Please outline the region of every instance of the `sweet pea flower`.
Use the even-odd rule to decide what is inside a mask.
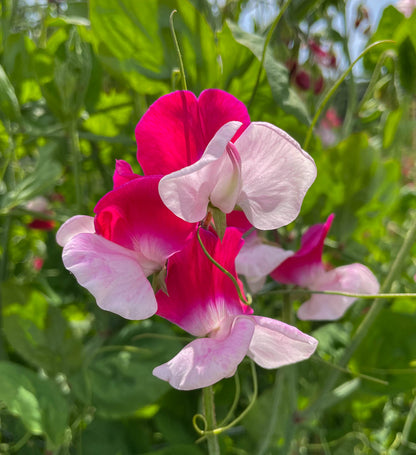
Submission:
[[[299,144],[286,133],[273,125],[263,122],[251,122],[244,104],[226,92],[215,89],[203,91],[198,99],[191,92],[179,91],[160,98],[148,110],[136,127],[136,138],[138,146],[137,158],[145,174],[165,174],[159,185],[159,192],[164,203],[179,217],[189,222],[198,222],[205,218],[209,204],[228,214],[236,208],[241,208],[252,225],[260,229],[274,229],[289,223],[298,215],[304,196],[316,177],[316,167],[312,158],[300,148]]]
[[[335,215],[330,215],[324,224],[317,224],[309,228],[302,238],[301,247],[295,254],[284,261],[271,273],[272,278],[281,283],[298,285],[314,291],[335,291],[351,293],[376,294],[379,290],[379,284],[376,278],[370,270],[362,264],[356,263],[339,267],[326,272],[322,259],[322,254],[324,242]],[[334,320],[340,318],[357,298],[338,295],[313,294],[309,300],[302,304],[298,311],[298,318],[305,320]]]
[[[158,315],[172,322],[198,338],[187,345],[172,359],[166,363],[155,368],[153,374],[159,378],[168,382],[175,388],[182,390],[190,390],[209,386],[221,380],[232,376],[243,359],[247,355],[264,368],[272,369],[306,359],[316,350],[317,341],[294,327],[270,318],[252,315],[253,309],[241,302],[233,282],[209,260],[203,251],[195,234],[188,242],[184,249],[169,258],[167,269],[167,294],[162,291],[157,292]],[[227,228],[222,242],[215,233],[200,229],[201,241],[211,256],[236,278],[234,260],[242,245],[241,232],[234,228]]]
[[[123,184],[120,176],[115,176],[115,189],[104,196],[95,207],[95,217],[79,215],[71,218],[57,232],[57,243],[64,247],[63,260],[65,267],[73,273],[80,284],[90,291],[96,299],[98,306],[128,319],[140,320],[151,316],[157,311],[157,302],[151,285],[147,277],[162,270],[170,256],[181,249],[196,226],[179,219],[164,206],[157,191],[160,176],[141,177],[129,179]]]
[[[266,281],[267,276],[286,259],[294,254],[292,251],[285,250],[279,247],[269,244],[264,243],[257,233],[253,231],[246,239],[243,246],[236,258],[235,264],[237,273],[244,276],[251,293],[257,293],[262,289]]]

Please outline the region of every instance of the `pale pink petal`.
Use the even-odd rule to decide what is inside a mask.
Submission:
[[[265,317],[257,316],[252,316],[256,324],[248,355],[259,365],[264,368],[271,369],[277,368],[304,360],[310,357],[317,347],[317,340],[310,336],[305,334],[296,328],[279,321]]]
[[[191,390],[209,386],[223,379],[234,375],[238,366],[244,358],[247,353],[254,330],[254,322],[251,317],[240,316],[236,318],[228,336],[224,339],[208,338],[200,338],[193,341],[186,346],[172,359],[168,362],[155,368],[152,373],[157,377],[168,382],[175,388],[181,390]]]
[[[370,270],[362,264],[356,263],[339,267],[327,272],[322,273],[317,281],[309,286],[310,289],[316,291],[335,291],[364,294],[377,294],[379,290],[379,284],[376,278]],[[307,320],[334,320],[341,317],[356,299],[352,297],[333,295],[313,294],[311,298],[300,307],[297,314],[300,319]]]
[[[281,264],[271,273],[271,277],[280,283],[289,284],[296,284],[303,287],[308,287],[320,277],[324,271],[322,260],[322,254],[325,239],[333,221],[335,215],[331,214],[328,218],[325,223],[311,226],[302,237],[301,243],[301,247],[294,255],[287,259]]]
[[[248,219],[256,228],[265,230],[278,228],[290,223],[298,216],[304,196],[316,177],[316,167],[312,158],[302,150],[298,143],[286,133],[273,125],[262,122],[252,122],[236,141],[235,145],[241,157],[242,167],[242,191],[238,200],[238,205],[242,208]]]
[[[81,215],[77,215],[67,220],[57,231],[56,238],[57,242],[60,246],[64,247],[75,235],[82,233],[95,233],[94,218],[89,216]]]
[[[168,259],[166,283],[168,295],[161,290],[156,295],[158,303],[158,315],[176,324],[194,336],[205,336],[209,333],[219,330],[226,320],[232,319],[241,314],[252,314],[252,308],[240,303],[238,294],[231,279],[216,267],[205,255],[195,235],[183,249]],[[222,241],[212,232],[200,228],[200,237],[208,253],[221,265],[236,278],[234,261],[242,245],[241,234],[236,228],[227,228]]]
[[[280,264],[286,259],[294,254],[292,251],[288,251],[273,245],[263,244],[257,233],[252,233],[246,240],[236,259],[236,269],[238,274],[245,276],[251,292],[255,293],[261,290],[266,280],[266,277]]]
[[[151,316],[157,311],[157,303],[150,283],[146,278],[134,252],[112,242],[98,235],[89,233],[75,235],[65,246],[63,252],[63,262],[66,268],[74,274],[79,284],[88,289],[95,298],[99,307],[117,314],[127,319],[140,320]]]
[[[242,123],[237,122],[229,122],[220,129],[209,144],[201,159],[192,165],[170,174],[162,178],[159,184],[159,194],[166,206],[178,217],[189,222],[196,222],[202,220],[206,215],[211,193],[215,191],[217,185],[222,185],[224,180],[228,182],[234,178],[235,167],[226,150],[227,145]],[[218,200],[223,202],[223,208],[232,211],[228,208],[235,205],[236,194],[233,190],[230,195],[231,203],[225,198],[223,192],[217,192]]]
[[[113,189],[123,185],[131,180],[135,179],[140,177],[140,175],[134,174],[130,164],[123,160],[116,160],[115,171],[113,175]]]

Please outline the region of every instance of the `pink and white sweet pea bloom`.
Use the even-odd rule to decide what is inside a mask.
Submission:
[[[209,204],[228,214],[237,207],[241,208],[252,225],[257,228],[265,230],[278,228],[292,222],[299,213],[304,196],[316,177],[316,167],[312,158],[300,148],[299,144],[283,131],[273,125],[263,122],[252,122],[233,143],[232,140],[242,124],[233,120],[221,127],[210,142],[201,158],[193,164],[163,177],[159,185],[159,192],[164,203],[179,217],[190,222],[195,222],[205,218]]]
[[[376,294],[379,290],[379,284],[376,278],[370,270],[362,264],[356,263],[339,267],[326,272],[322,259],[322,254],[324,242],[335,215],[330,215],[325,223],[312,226],[302,237],[301,248],[292,256],[279,265],[271,274],[272,278],[281,283],[298,285],[314,291],[335,291],[351,293]],[[300,306],[297,314],[300,319],[307,320],[334,320],[341,317],[357,298],[335,295],[313,294],[311,298]]]
[[[286,133],[273,125],[263,122],[251,123],[245,105],[228,93],[217,89],[210,89],[202,92],[198,99],[189,91],[178,91],[159,98],[144,115],[136,127],[137,158],[145,174],[165,174],[158,188],[163,201],[178,217],[190,222],[198,222],[206,216],[209,203],[228,214],[237,206],[242,209],[252,225],[260,229],[274,229],[290,223],[298,215],[304,196],[316,177],[316,167],[312,158],[300,148],[299,144]]]
[[[309,357],[316,350],[317,341],[294,327],[273,319],[253,315],[252,308],[240,302],[238,294],[231,280],[207,259],[203,251],[195,235],[183,249],[169,259],[167,269],[167,288],[169,296],[160,290],[157,294],[158,309],[157,314],[176,324],[198,338],[187,345],[170,361],[155,368],[152,374],[168,382],[174,387],[181,390],[190,390],[205,387],[232,376],[243,359],[247,355],[262,367],[271,369],[303,360]],[[236,277],[234,262],[242,243],[241,234],[236,228],[227,228],[222,243],[216,234],[200,229],[200,235],[203,243],[212,257]]]
[[[168,258],[183,247],[187,239],[195,229],[195,225],[184,222],[167,209],[160,199],[157,189],[160,177],[152,176],[132,179],[123,184],[115,177],[115,189],[104,196],[95,207],[96,218],[81,215],[70,218],[57,232],[57,243],[64,247],[63,260],[65,267],[74,274],[78,282],[93,294],[99,307],[117,314],[128,319],[140,320],[152,316],[157,311],[157,302],[151,285],[147,277],[163,268]]]

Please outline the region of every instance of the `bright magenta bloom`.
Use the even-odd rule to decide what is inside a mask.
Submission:
[[[76,216],[68,220],[57,232],[57,242],[64,247],[63,260],[65,267],[73,273],[80,284],[91,292],[101,308],[115,313],[128,319],[144,319],[153,315],[157,309],[157,303],[148,276],[161,270],[170,256],[181,249],[196,226],[179,219],[166,208],[159,196],[157,189],[160,177],[156,176],[135,178],[134,174],[127,171],[127,183],[118,186],[122,181],[123,161],[114,179],[116,188],[105,195],[95,207],[96,218],[85,216]]]
[[[362,264],[356,263],[339,267],[326,272],[322,259],[324,241],[332,223],[334,215],[330,215],[325,224],[317,224],[309,228],[302,238],[301,247],[295,254],[284,261],[270,275],[278,282],[289,284],[295,284],[313,291],[337,291],[355,293],[376,294],[379,290],[379,284],[376,278],[370,270]],[[356,299],[351,297],[332,295],[313,294],[311,298],[298,309],[298,318],[306,320],[334,320],[340,318]]]
[[[166,175],[190,165],[199,160],[211,140],[222,126],[231,121],[237,121],[246,126],[251,122],[245,105],[233,96],[226,92],[218,89],[203,90],[198,99],[191,91],[177,91],[163,96],[154,102],[143,116],[137,125],[135,132],[137,144],[137,159],[142,168],[145,175]]]
[[[173,387],[182,390],[189,390],[208,386],[234,374],[240,362],[247,355],[262,367],[271,369],[303,360],[309,357],[315,350],[317,343],[315,339],[286,324],[269,318],[252,315],[252,308],[241,303],[236,289],[230,279],[207,259],[195,235],[187,244],[184,249],[171,257],[168,262],[167,273],[167,285],[168,295],[161,291],[157,293],[158,310],[157,314],[176,324],[198,338],[187,345],[170,361],[154,369],[154,375],[169,382]],[[234,261],[242,245],[241,233],[236,228],[228,228],[222,241],[212,232],[200,230],[201,239],[211,256],[236,277]]]
[[[228,214],[238,207],[242,209],[252,225],[260,229],[274,229],[289,223],[295,219],[299,212],[304,196],[316,177],[316,167],[312,158],[300,148],[299,144],[283,131],[273,125],[263,122],[250,122],[245,106],[231,95],[220,90],[212,89],[203,92],[197,100],[191,92],[175,92],[159,99],[150,107],[137,126],[136,135],[138,146],[138,160],[146,174],[165,174],[159,185],[159,192],[164,203],[179,217],[189,222],[198,222],[206,216],[209,203]]]

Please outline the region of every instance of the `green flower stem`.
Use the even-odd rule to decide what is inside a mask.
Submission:
[[[178,57],[180,68],[180,70],[182,85],[183,90],[187,90],[187,86],[184,67],[183,62],[182,56],[179,45],[176,35],[173,22],[173,16],[177,11],[178,10],[173,10],[170,15],[169,22],[170,22],[170,26],[172,37]]]
[[[216,425],[215,408],[213,386],[203,388],[203,403],[204,413],[206,421],[207,426],[206,431],[206,435],[208,446],[208,451],[209,455],[220,455],[220,450],[219,446],[218,437],[214,432]]]
[[[350,77],[348,83],[348,89],[347,108],[342,128],[344,138],[346,137],[352,132],[353,115],[356,109],[357,101],[357,93],[355,80],[353,72],[351,70]],[[347,12],[346,10],[347,6],[345,1],[344,4],[344,9],[343,13],[344,25],[343,47],[345,56],[346,56],[348,65],[352,65],[351,57],[348,44],[349,44],[348,36],[349,32],[347,28]]]
[[[264,45],[261,59],[259,69],[256,80],[254,88],[250,99],[247,106],[249,109],[255,97],[259,84],[263,68],[265,58],[268,45],[272,37],[274,31],[279,23],[281,18],[286,10],[290,4],[292,0],[287,0],[285,4],[280,9],[279,13],[270,27],[269,31],[266,37]]]
[[[350,359],[369,331],[372,325],[386,302],[386,299],[378,303],[375,299],[370,309],[356,331],[349,345],[346,349],[338,365],[342,368],[346,367]],[[412,224],[395,259],[385,280],[381,287],[382,294],[391,289],[394,282],[401,272],[405,259],[416,240],[416,214],[412,213]],[[304,411],[303,416],[307,416],[314,412],[318,411],[322,405],[322,397],[332,390],[341,374],[342,370],[337,369],[333,369],[322,389],[316,401],[308,408]]]
[[[339,78],[327,93],[322,100],[318,106],[314,117],[309,128],[303,145],[303,149],[307,150],[309,146],[310,141],[312,137],[313,130],[320,116],[326,105],[333,95],[338,88],[347,76],[352,70],[354,66],[364,55],[375,47],[387,43],[395,43],[391,40],[382,40],[374,43],[369,46],[351,63],[347,69]]]
[[[72,119],[69,123],[67,132],[68,142],[68,146],[72,162],[73,171],[75,184],[75,188],[76,204],[77,213],[82,214],[83,210],[82,193],[83,195],[80,173],[80,165],[81,159],[79,139],[77,128],[77,123],[76,119]]]
[[[268,293],[273,294],[291,294],[296,295],[313,294],[336,295],[364,299],[385,299],[408,298],[412,298],[416,297],[416,293],[389,293],[367,294],[353,293],[338,291],[311,291],[306,289],[302,289],[285,289],[268,292]]]

